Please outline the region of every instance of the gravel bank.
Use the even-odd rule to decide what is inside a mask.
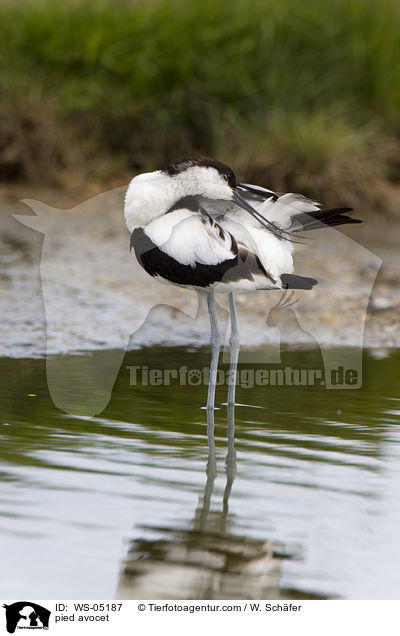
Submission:
[[[0,355],[13,357],[42,356],[47,352],[52,354],[114,348],[139,347],[155,344],[196,346],[208,343],[208,320],[205,308],[200,306],[195,292],[159,284],[145,274],[129,251],[129,236],[124,224],[122,213],[123,188],[117,188],[69,209],[48,206],[31,201],[38,217],[28,216],[24,219],[31,227],[21,224],[11,214],[32,214],[28,207],[18,202],[15,193],[5,192],[0,197],[1,270],[0,279],[2,318],[0,333]],[[237,300],[243,346],[252,347],[283,342],[307,345],[362,346],[380,348],[400,346],[399,314],[400,302],[400,262],[397,244],[399,227],[389,227],[378,232],[371,222],[342,232],[332,229],[314,232],[310,245],[296,250],[296,272],[319,279],[319,285],[310,292],[296,292],[297,303],[289,308],[273,308],[280,296],[279,292],[258,292],[238,295]],[[221,320],[227,324],[226,299],[221,296]],[[52,193],[52,201],[56,207],[65,204],[65,199]],[[43,201],[50,198],[47,192],[35,197]]]

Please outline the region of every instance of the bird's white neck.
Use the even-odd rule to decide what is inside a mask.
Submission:
[[[137,176],[131,181],[126,192],[124,209],[126,224],[131,233],[135,227],[142,227],[147,225],[156,218],[163,215],[177,200],[176,185],[171,183],[171,178],[160,171],[148,173],[144,173]]]

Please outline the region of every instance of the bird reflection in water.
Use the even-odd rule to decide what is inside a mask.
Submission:
[[[308,350],[314,349],[320,351],[320,345],[312,334],[304,329],[300,323],[293,306],[299,302],[299,297],[295,298],[295,292],[291,291],[285,290],[280,297],[278,301],[269,311],[266,322],[268,327],[278,328],[280,334],[281,342],[295,342],[300,343],[304,347],[306,346]]]
[[[228,405],[228,444],[225,468],[226,480],[221,510],[212,510],[211,505],[217,473],[216,451],[214,431],[214,411],[207,411],[208,454],[205,487],[190,527],[141,527],[145,533],[159,536],[152,540],[146,538],[133,540],[118,583],[117,598],[126,599],[209,599],[294,598],[286,593],[282,596],[280,588],[281,564],[284,558],[294,558],[293,554],[286,553],[283,545],[277,542],[252,538],[234,533],[233,528],[236,519],[229,512],[229,502],[236,473],[236,453],[234,439],[234,405]]]

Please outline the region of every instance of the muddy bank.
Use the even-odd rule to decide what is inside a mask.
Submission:
[[[4,192],[0,198],[1,267],[0,274],[1,303],[0,356],[43,356],[46,351],[51,354],[123,347],[134,348],[154,344],[194,346],[207,344],[209,336],[208,317],[195,292],[159,284],[145,274],[129,251],[129,236],[123,221],[122,202],[125,188],[117,188],[74,206],[65,196],[47,192],[35,193],[28,207],[18,202],[14,192]],[[290,307],[276,307],[281,292],[256,292],[237,296],[243,346],[254,347],[282,342],[309,345],[334,345],[380,347],[400,347],[399,313],[400,303],[400,262],[397,245],[400,232],[398,227],[379,228],[370,223],[341,232],[331,229],[315,232],[309,246],[296,250],[296,272],[319,279],[319,284],[312,292],[296,292],[297,303]],[[220,296],[222,324],[227,325],[226,298]],[[11,214],[27,215],[20,223]],[[37,201],[51,201],[52,207]]]

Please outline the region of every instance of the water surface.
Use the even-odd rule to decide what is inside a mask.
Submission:
[[[67,415],[54,407],[47,389],[44,359],[0,359],[1,380],[0,523],[2,550],[1,596],[5,598],[346,598],[399,598],[400,590],[398,537],[400,477],[400,395],[398,378],[400,351],[380,356],[373,352],[365,354],[363,388],[359,390],[327,390],[319,386],[260,386],[238,389],[238,402],[249,405],[236,407],[234,438],[228,431],[226,407],[215,414],[215,442],[207,437],[204,386],[131,386],[127,365],[147,364],[150,368],[201,367],[208,365],[208,349],[151,348],[127,353],[106,411],[93,418]],[[315,352],[287,350],[286,359],[295,367],[313,365]],[[218,387],[217,401],[224,402],[226,389]]]

